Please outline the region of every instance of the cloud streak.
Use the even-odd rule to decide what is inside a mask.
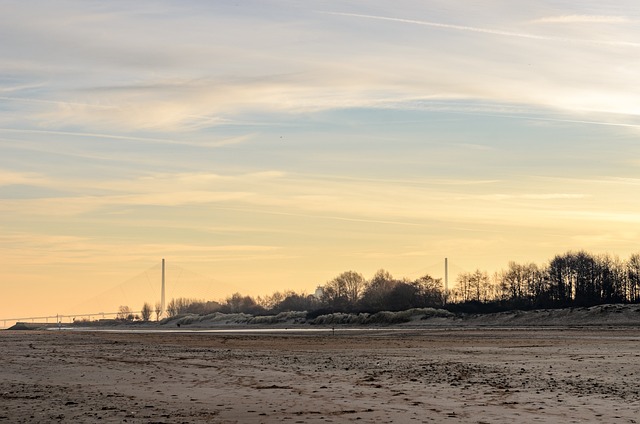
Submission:
[[[562,24],[573,23],[606,24],[629,23],[634,21],[627,17],[623,16],[586,15],[563,15],[559,16],[550,16],[537,19],[530,21],[530,23],[537,24],[554,24],[558,23]]]
[[[526,39],[546,41],[558,41],[582,44],[597,44],[615,46],[640,47],[640,43],[624,41],[615,41],[588,39],[581,39],[551,36],[542,35],[523,32],[518,32],[478,27],[452,24],[393,17],[361,14],[340,12],[320,11],[317,12],[332,15],[374,20],[396,22],[445,29],[486,34],[504,37],[521,38]]]
[[[333,221],[394,226],[432,228],[435,222],[450,227],[474,221],[524,226],[535,216],[541,222],[542,214],[565,209],[569,200],[571,206],[585,211],[594,210],[590,202],[601,193],[588,188],[589,183],[577,181],[572,192],[543,191],[545,179],[533,179],[522,191],[506,190],[509,181],[495,181],[469,185],[466,181],[434,181],[367,179],[335,176],[329,179],[320,176],[270,171],[237,175],[194,173],[163,174],[147,176],[133,180],[48,182],[47,186],[65,186],[77,195],[72,197],[13,200],[6,200],[1,207],[4,212],[32,216],[83,216],[123,210],[133,219],[137,215],[140,207],[164,207],[168,208],[197,207],[212,211],[240,212],[248,217],[280,216],[300,218],[314,222]],[[38,176],[8,174],[7,181],[42,182]],[[621,186],[632,184],[626,179],[610,181]],[[104,193],[100,195],[90,195],[87,190]]]
[[[0,132],[43,135],[52,135],[88,138],[108,139],[117,140],[132,141],[155,144],[178,145],[188,145],[198,147],[209,147],[213,148],[242,143],[250,139],[253,134],[249,134],[215,141],[197,142],[191,141],[187,139],[183,140],[170,139],[162,138],[144,137],[103,133],[95,133],[49,130],[28,129],[14,128],[0,128]]]

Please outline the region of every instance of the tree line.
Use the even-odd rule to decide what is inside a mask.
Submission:
[[[168,317],[184,314],[243,313],[254,315],[264,315],[295,311],[306,311],[312,316],[337,312],[358,313],[362,312],[401,311],[413,308],[443,308],[455,312],[493,312],[514,309],[523,309],[579,307],[610,303],[640,303],[640,254],[633,254],[626,261],[610,255],[596,255],[583,251],[570,251],[552,258],[547,264],[509,262],[506,268],[490,275],[487,271],[479,270],[459,274],[452,290],[444,290],[442,279],[427,275],[414,279],[397,279],[381,268],[368,280],[361,274],[354,271],[346,271],[319,287],[314,294],[299,293],[292,291],[278,292],[262,297],[252,297],[236,293],[220,302],[184,298],[172,299],[167,306],[166,313]],[[160,318],[159,304],[153,308],[145,302],[141,317],[127,317],[133,319],[150,320],[154,311],[156,320]]]

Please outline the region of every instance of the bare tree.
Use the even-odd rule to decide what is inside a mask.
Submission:
[[[349,308],[354,307],[357,303],[366,287],[366,281],[362,275],[353,271],[344,272],[334,279],[332,284],[345,299]]]
[[[512,261],[508,263],[508,269],[500,275],[500,287],[505,296],[514,301],[520,300],[526,297],[529,277],[529,267]]]
[[[160,302],[156,302],[154,310],[156,317],[156,321],[159,321],[160,317],[161,316],[163,312],[162,309],[162,305]]]
[[[119,310],[117,315],[117,319],[124,320],[133,321],[134,317],[134,316],[129,306],[123,305],[119,306]]]
[[[640,298],[640,254],[635,253],[630,256],[626,263],[628,291],[628,300],[632,302],[637,302]]]
[[[257,305],[262,307],[267,310],[272,310],[276,308],[286,297],[288,293],[284,293],[277,291],[270,295],[262,297],[258,296],[255,300]]]
[[[363,293],[361,300],[361,304],[365,309],[373,311],[379,311],[388,309],[387,302],[389,295],[398,283],[389,272],[383,269],[379,269],[367,285]]]
[[[457,290],[458,296],[462,302],[473,301],[481,301],[485,302],[491,299],[492,295],[492,286],[487,272],[477,270],[472,273],[463,273],[458,276],[458,281]]]
[[[346,289],[344,286],[344,282],[337,279],[333,279],[325,284],[322,288],[322,302],[327,306],[335,310],[344,310],[347,305]]]
[[[175,299],[171,299],[167,305],[166,307],[166,311],[165,311],[168,317],[173,317],[177,315],[178,313],[178,308]]]
[[[455,296],[458,302],[466,302],[472,300],[471,276],[470,273],[465,272],[458,275],[457,285],[455,291]]]
[[[310,311],[319,306],[318,300],[312,295],[307,295],[304,293],[299,293],[289,290],[283,294],[284,298],[271,309],[275,312],[306,311]]]
[[[253,314],[258,313],[265,310],[261,306],[257,304],[253,298],[249,296],[244,296],[239,293],[235,293],[227,298],[226,304],[220,309],[225,312],[236,313],[242,313]]]
[[[146,322],[150,320],[153,311],[151,306],[149,303],[145,302],[141,310],[141,316],[142,320]]]
[[[421,299],[421,306],[441,307],[445,301],[445,295],[442,280],[434,278],[427,274],[415,280],[413,284],[418,288]]]

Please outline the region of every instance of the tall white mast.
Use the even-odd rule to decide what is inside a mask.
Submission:
[[[162,276],[161,297],[161,316],[163,316],[165,311],[165,260],[163,257],[162,262]]]
[[[448,293],[448,258],[445,258],[445,297],[445,299]]]

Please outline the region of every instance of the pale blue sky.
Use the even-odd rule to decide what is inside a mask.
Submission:
[[[4,259],[0,278],[7,289],[0,302],[0,315],[32,313],[53,302],[47,312],[60,312],[121,282],[165,257],[253,295],[291,288],[310,291],[344,270],[353,269],[370,276],[381,267],[400,277],[421,271],[438,273],[423,267],[447,256],[461,269],[497,271],[510,260],[542,262],[570,248],[626,256],[636,251],[639,232],[640,104],[640,9],[635,2],[555,1],[371,1],[156,1],[152,2],[36,1],[3,1],[0,23],[0,251]],[[59,294],[61,288],[76,293],[71,300]]]

